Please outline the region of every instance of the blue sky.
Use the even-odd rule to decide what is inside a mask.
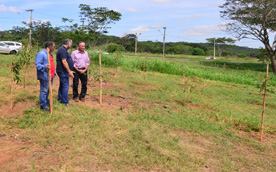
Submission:
[[[157,41],[163,41],[163,27],[167,27],[166,32],[166,42],[176,42],[180,41],[191,42],[206,42],[206,38],[217,37],[229,37],[233,38],[233,36],[223,31],[223,25],[226,21],[220,18],[219,12],[220,8],[218,6],[223,4],[225,0],[196,0],[192,1],[188,0],[138,0],[134,1],[124,0],[84,0],[80,1],[74,0],[50,0],[46,1],[42,0],[0,0],[0,30],[7,30],[12,29],[12,26],[23,26],[22,21],[29,21],[30,13],[25,11],[27,9],[34,9],[33,14],[33,19],[35,20],[50,21],[53,26],[62,26],[61,18],[64,17],[71,19],[80,24],[79,17],[79,9],[78,7],[80,3],[87,4],[93,7],[106,7],[109,9],[116,10],[122,14],[121,20],[114,24],[109,31],[109,35],[122,36],[125,34],[134,33],[142,33],[139,37],[139,41],[144,41],[148,40]],[[237,45],[257,48],[263,46],[259,41],[248,39],[237,42]]]

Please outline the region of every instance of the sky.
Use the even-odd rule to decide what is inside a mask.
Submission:
[[[226,0],[139,0],[132,1],[128,0],[83,0],[81,1],[73,0],[0,0],[0,31],[12,29],[13,26],[23,26],[22,21],[28,22],[30,19],[30,12],[25,11],[29,9],[34,9],[32,16],[33,20],[50,21],[53,26],[61,26],[65,24],[60,21],[62,17],[73,19],[75,23],[81,24],[79,16],[79,3],[90,5],[92,8],[99,7],[107,7],[108,9],[117,11],[122,14],[121,20],[111,25],[108,35],[113,35],[121,37],[126,34],[135,33],[140,34],[138,38],[139,41],[163,41],[164,27],[166,27],[166,34],[165,38],[166,42],[206,42],[206,38],[221,37],[235,38],[230,34],[226,32],[225,33],[223,24],[228,22],[220,17],[220,9],[218,6],[223,4]],[[236,45],[256,48],[263,47],[262,43],[257,40],[246,39],[236,42]]]

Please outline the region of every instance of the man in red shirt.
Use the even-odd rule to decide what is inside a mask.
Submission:
[[[52,41],[47,41],[43,50],[40,51],[36,56],[35,65],[37,69],[37,78],[40,82],[40,96],[39,94],[40,106],[41,110],[45,111],[50,112],[47,106],[49,105],[49,101],[48,97],[49,93],[49,84],[48,71],[51,70],[51,83],[53,83],[53,79],[55,75],[55,65],[53,60],[53,56],[51,53],[55,48],[55,43]],[[50,64],[48,64],[48,59],[47,48],[49,49],[50,53]]]

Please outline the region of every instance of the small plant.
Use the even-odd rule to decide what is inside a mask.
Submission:
[[[237,55],[237,57],[242,58],[246,58],[248,56],[246,54],[242,53],[241,53]]]
[[[14,82],[15,80],[17,84],[18,83],[21,81],[20,75],[20,72],[24,67],[25,66],[29,65],[31,61],[34,56],[32,53],[33,53],[33,49],[28,47],[27,45],[27,47],[23,47],[22,51],[18,51],[20,52],[16,55],[15,59],[13,59],[13,66],[14,78]]]

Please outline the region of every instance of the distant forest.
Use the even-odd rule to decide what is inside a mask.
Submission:
[[[61,45],[63,39],[67,38],[71,38],[74,42],[75,49],[78,41],[86,41],[87,48],[104,47],[105,51],[112,53],[117,50],[131,52],[135,52],[135,46],[136,34],[128,34],[122,37],[112,36],[106,35],[102,33],[99,33],[96,35],[97,39],[95,39],[95,35],[96,34],[92,35],[83,31],[75,30],[67,30],[63,28],[56,28],[52,27],[50,23],[38,23],[33,26],[32,32],[32,45],[43,47],[45,41],[50,40],[54,41],[57,45]],[[177,42],[167,42],[165,47],[165,53],[168,54],[198,55],[205,56],[213,56],[213,45],[209,43],[199,43]],[[216,56],[225,56],[252,57],[261,58],[263,50],[257,49],[232,45],[222,44],[216,46]],[[27,45],[28,41],[28,37],[29,29],[26,27],[15,27],[11,30],[5,31],[0,31],[0,41],[17,41],[22,42]],[[163,42],[145,41],[138,41],[137,52],[153,53],[160,54],[163,52]]]

